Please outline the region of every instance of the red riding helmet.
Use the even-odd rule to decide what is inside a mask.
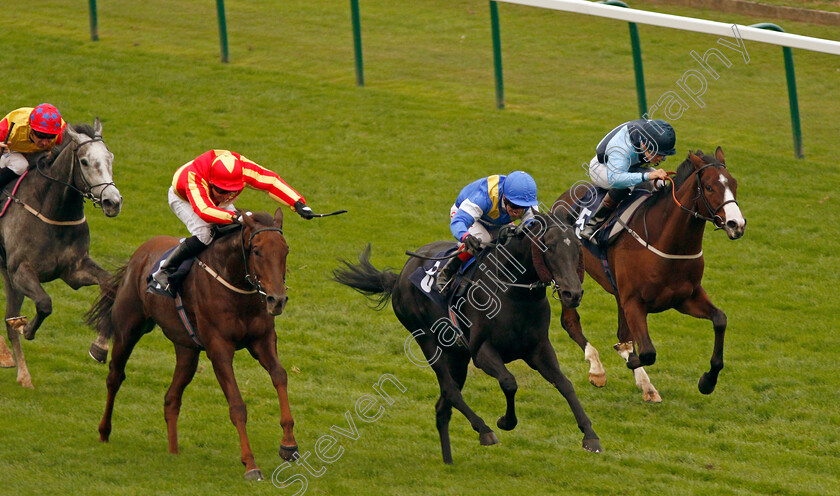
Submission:
[[[47,103],[42,103],[33,109],[30,115],[30,127],[34,130],[41,133],[57,135],[61,132],[62,119],[60,114],[56,107]]]
[[[209,180],[210,184],[220,189],[227,191],[241,191],[245,185],[242,163],[235,156],[228,151],[223,151],[212,162],[209,172]]]

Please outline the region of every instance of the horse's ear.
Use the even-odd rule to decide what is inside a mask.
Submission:
[[[283,219],[284,215],[283,212],[283,208],[282,206],[277,208],[274,214],[274,221],[276,226],[282,228],[283,224]]]
[[[98,115],[95,119],[93,126],[94,133],[95,137],[100,137],[101,139],[102,133],[102,125],[99,118],[98,119]]]
[[[68,124],[65,129],[65,130],[71,138],[74,141],[78,143],[83,139],[83,135],[77,132],[73,129],[72,125]]]
[[[725,160],[724,153],[721,147],[719,145],[716,150],[715,155],[716,158],[720,163],[725,165]]]
[[[698,169],[706,165],[706,163],[697,155],[693,152],[689,152],[689,159],[695,167],[697,169]]]

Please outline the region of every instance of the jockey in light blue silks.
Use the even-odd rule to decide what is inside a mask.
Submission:
[[[494,175],[472,182],[462,189],[450,211],[450,229],[455,238],[464,243],[458,248],[466,250],[449,260],[439,273],[437,279],[437,288],[441,292],[463,263],[467,261],[481,249],[481,244],[490,242],[494,239],[499,228],[518,219],[526,222],[534,217],[533,212],[538,204],[536,183],[529,174],[521,171],[515,171],[507,175]]]
[[[665,180],[667,176],[663,169],[654,169],[648,165],[658,165],[667,156],[675,155],[676,134],[672,126],[663,120],[654,120],[638,119],[621,124],[605,136],[596,147],[596,155],[590,162],[589,174],[594,185],[609,190],[602,203],[580,232],[580,237],[592,240],[599,229],[620,203],[636,185],[651,180]]]

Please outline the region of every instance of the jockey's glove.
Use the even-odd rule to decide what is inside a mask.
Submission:
[[[471,234],[467,234],[463,240],[465,248],[466,246],[467,251],[474,255],[480,251],[482,247],[482,242],[475,236]]]
[[[314,217],[314,214],[311,208],[306,205],[302,201],[298,200],[294,204],[293,206],[296,212],[303,218],[308,220]]]

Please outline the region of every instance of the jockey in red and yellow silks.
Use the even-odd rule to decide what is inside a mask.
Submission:
[[[187,227],[192,236],[180,243],[152,276],[147,291],[158,294],[173,297],[168,277],[175,272],[182,262],[197,255],[212,242],[214,232],[212,228],[213,224],[227,224],[241,220],[232,205],[245,186],[267,192],[271,198],[290,207],[304,219],[311,219],[314,215],[302,196],[285,182],[275,173],[234,152],[226,150],[210,150],[182,166],[175,172],[169,194],[170,208]]]
[[[206,152],[179,168],[174,176],[172,185],[178,197],[188,201],[197,215],[203,220],[209,223],[225,224],[233,221],[235,214],[224,208],[233,202],[245,186],[267,192],[272,199],[292,207],[299,201],[305,204],[304,198],[276,174],[237,153],[225,150],[212,150]],[[228,192],[220,203],[214,202],[211,196],[211,184],[221,190]]]
[[[66,123],[61,117],[59,111],[51,104],[43,103],[34,108],[28,107],[20,108],[9,113],[0,122],[0,191],[9,182],[24,173],[29,165],[28,156],[41,151],[48,151],[62,142],[63,131],[66,127]]]

